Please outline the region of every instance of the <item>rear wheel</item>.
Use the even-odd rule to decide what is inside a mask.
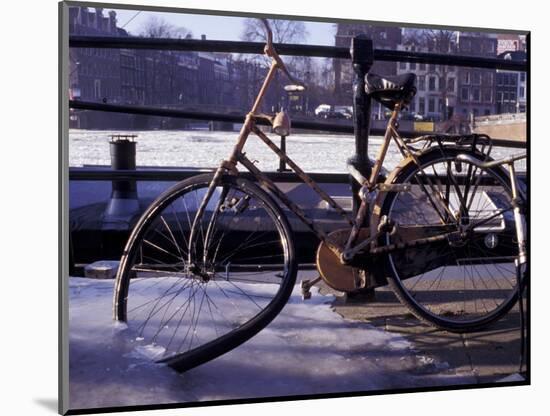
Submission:
[[[443,151],[437,149],[429,151],[419,157],[420,166],[411,162],[389,178],[388,183],[410,185],[408,189],[394,187],[396,191],[387,193],[380,212],[396,223],[394,232],[383,235],[378,242],[380,246],[405,244],[404,248],[395,248],[386,255],[388,282],[401,301],[419,318],[440,328],[456,332],[464,332],[479,329],[498,319],[510,310],[517,300],[518,286],[516,262],[519,250],[515,235],[512,198],[509,177],[501,167],[482,169],[465,162],[455,162],[456,156],[465,150],[450,148]],[[433,237],[433,241],[412,247],[410,242]],[[473,154],[478,160],[484,160],[481,154]]]
[[[255,335],[277,315],[290,296],[296,276],[296,264],[289,225],[284,215],[269,195],[253,183],[237,177],[223,176],[207,204],[203,216],[197,220],[194,244],[189,244],[191,228],[197,211],[212,179],[213,175],[201,175],[181,182],[160,196],[140,219],[127,244],[117,276],[114,300],[115,319],[127,322],[141,348],[154,355],[155,360],[166,363],[180,371],[195,367],[236,347]]]

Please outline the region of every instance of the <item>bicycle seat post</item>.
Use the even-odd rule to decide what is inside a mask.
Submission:
[[[361,34],[352,38],[350,53],[355,76],[353,84],[354,127],[355,145],[355,154],[348,160],[348,164],[350,164],[366,178],[370,178],[370,172],[371,168],[368,156],[368,140],[371,118],[371,102],[370,98],[365,91],[365,76],[369,71],[373,63],[373,47],[372,40],[367,38],[365,34]],[[355,214],[361,202],[358,193],[360,186],[352,177],[350,180],[352,185],[353,201],[353,210]]]

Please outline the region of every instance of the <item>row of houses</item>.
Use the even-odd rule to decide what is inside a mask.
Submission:
[[[257,60],[236,59],[230,54],[118,49],[71,48],[69,61],[71,96],[75,99],[137,105],[165,106],[203,111],[230,112],[249,107],[265,74],[265,67]],[[401,62],[376,62],[371,70],[382,75],[396,75],[413,71],[417,76],[417,95],[408,110],[411,116],[438,121],[501,113],[524,112],[526,100],[526,74],[522,73],[450,66]],[[504,35],[442,31],[430,32],[428,42],[425,31],[388,26],[339,23],[335,37],[335,46],[349,47],[354,36],[362,32],[373,40],[375,48],[382,49],[445,53],[487,57],[500,56],[505,59],[525,59],[525,39],[516,35]],[[130,36],[125,30],[117,26],[116,12],[110,10],[106,15],[102,8],[73,7],[69,15],[70,33],[74,35]],[[328,104],[348,106],[351,102],[353,74],[349,60],[334,59],[333,64],[334,84],[327,89]],[[130,116],[84,113],[72,116],[73,127],[91,128],[97,125],[128,124]],[[264,102],[268,110],[280,107],[288,100],[281,88],[270,90]],[[314,107],[313,96],[300,100],[310,105],[299,105],[299,111],[311,112]],[[374,106],[373,117],[383,119],[384,113],[381,106]],[[132,117],[132,123],[144,118]]]
[[[397,62],[376,62],[370,71],[383,75],[398,75],[411,72],[417,75],[417,93],[409,108],[411,115],[421,118],[442,121],[454,118],[464,118],[495,114],[525,112],[526,104],[526,74],[517,72],[419,63]],[[339,24],[336,36],[336,46],[350,47],[352,37],[359,33],[365,33],[371,38],[376,49],[384,49],[488,57],[497,57],[522,61],[526,59],[526,37],[512,34],[501,34],[458,32],[443,30],[430,30],[405,29],[388,26],[369,26],[366,31],[363,24]],[[337,100],[345,101],[351,92],[353,76],[351,69],[343,72],[340,65],[335,65]],[[374,118],[381,118],[383,110],[378,104],[373,111]]]
[[[256,61],[234,60],[231,54],[215,54],[203,52],[188,52],[98,48],[71,48],[69,59],[69,79],[71,99],[118,104],[156,106],[202,111],[226,112],[249,106],[253,98],[252,91],[257,90],[266,70]],[[111,11],[105,16],[102,8],[72,7],[69,14],[70,35],[113,36],[119,37],[130,36],[127,32],[117,26],[116,13]],[[81,128],[146,127],[134,124],[146,123],[148,127],[154,127],[155,120],[141,117],[85,112],[75,112],[71,118],[71,126]],[[272,102],[278,99],[271,93],[266,99]],[[175,122],[156,118],[157,123]]]

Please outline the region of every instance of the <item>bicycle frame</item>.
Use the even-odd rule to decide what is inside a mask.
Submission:
[[[203,214],[210,199],[224,174],[238,175],[237,163],[242,164],[264,188],[270,192],[293,213],[323,242],[344,262],[348,262],[355,255],[375,241],[380,234],[380,230],[375,231],[366,239],[357,244],[357,238],[369,214],[373,191],[379,190],[386,192],[398,189],[399,185],[378,184],[382,167],[391,141],[394,140],[404,158],[410,158],[418,164],[418,159],[397,131],[397,120],[402,104],[396,104],[388,121],[382,144],[375,159],[370,176],[367,180],[358,172],[350,172],[361,186],[359,193],[361,201],[354,218],[353,218],[289,157],[258,128],[255,120],[264,119],[273,124],[274,116],[260,113],[258,111],[265,94],[277,71],[282,70],[293,81],[284,64],[273,48],[271,41],[271,35],[268,30],[268,42],[265,48],[265,54],[272,59],[268,72],[251,109],[246,117],[230,156],[220,164],[215,173],[212,181],[197,211],[192,227],[189,241],[193,248],[195,243],[196,227]],[[327,234],[295,203],[291,200],[263,173],[246,156],[243,150],[251,132],[257,136],[307,185],[351,226],[350,235],[343,247],[330,241]],[[438,213],[456,218],[456,213],[450,211],[447,203],[436,193],[430,201]],[[435,241],[431,236],[412,241],[410,245],[415,245]],[[371,254],[386,252],[394,249],[389,246],[384,248],[371,247]],[[206,234],[207,243],[210,232],[211,224],[215,222],[217,213],[212,218]],[[428,186],[433,187],[431,180],[424,174]],[[193,250],[189,250],[189,263]],[[444,239],[445,234],[437,238]]]
[[[258,109],[267,90],[276,72],[280,67],[280,60],[273,59],[267,75],[251,110],[247,115],[234,147],[229,157],[220,164],[197,212],[189,241],[193,241],[195,225],[202,216],[206,206],[223,174],[238,174],[237,163],[241,163],[255,178],[259,183],[273,194],[307,226],[321,241],[326,242],[337,255],[342,256],[344,252],[352,250],[351,255],[365,247],[368,242],[362,242],[359,246],[354,246],[361,227],[369,210],[368,198],[364,196],[354,219],[284,152],[256,125],[256,120],[261,119],[273,121],[274,116],[258,113]],[[258,137],[282,160],[295,172],[297,176],[344,219],[351,227],[351,232],[345,247],[339,247],[333,244],[327,239],[327,235],[313,220],[309,218],[301,208],[284,194],[277,185],[255,166],[253,162],[247,158],[243,150],[247,140],[251,133]],[[402,153],[410,153],[396,130],[397,117],[401,107],[397,104],[389,120],[383,142],[375,161],[370,178],[364,182],[357,178],[362,186],[360,193],[364,195],[375,190],[390,142],[394,138]]]

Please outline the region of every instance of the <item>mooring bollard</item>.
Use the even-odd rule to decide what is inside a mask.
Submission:
[[[139,212],[139,205],[135,180],[124,180],[116,179],[112,181],[112,191],[110,199],[106,209],[103,221],[103,229],[112,229],[117,230],[129,228],[131,218]],[[111,159],[111,166],[113,170],[136,170],[136,144],[135,139],[138,135],[112,135],[109,142]]]

